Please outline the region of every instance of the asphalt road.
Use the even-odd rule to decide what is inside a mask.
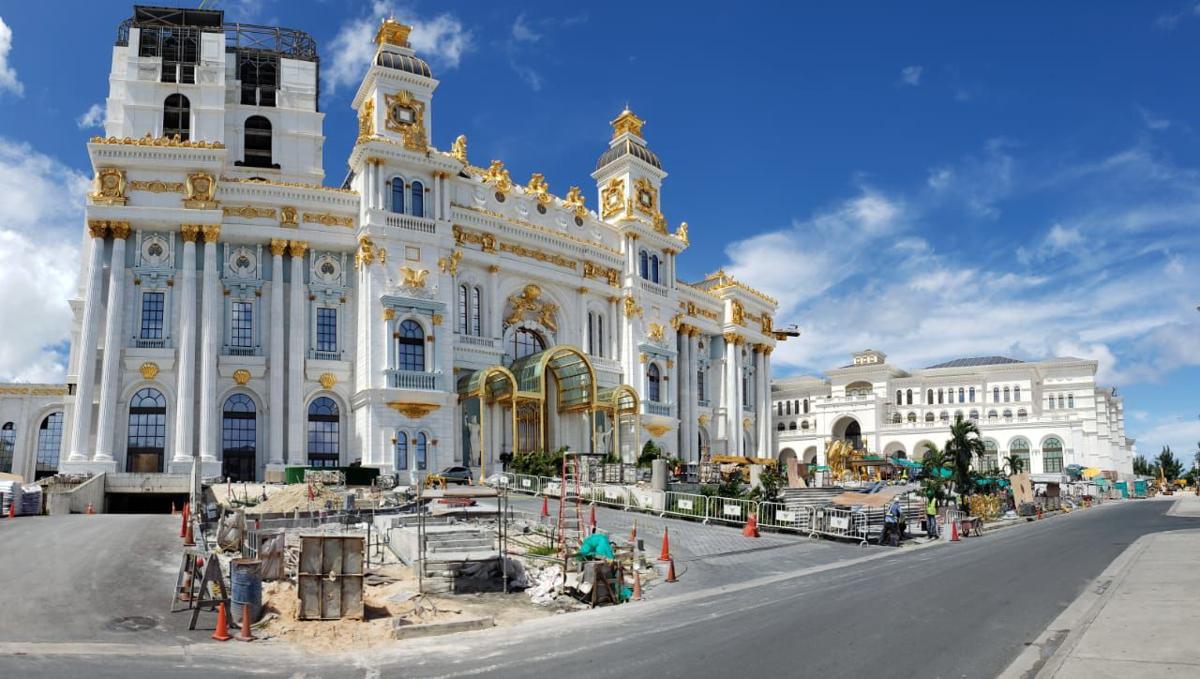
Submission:
[[[1199,520],[1163,516],[1171,503],[1147,501],[1105,507],[1003,530],[978,538],[916,550],[866,550],[864,562],[794,576],[773,574],[763,582],[752,581],[578,615],[542,619],[526,626],[396,645],[384,652],[356,654],[352,661],[289,656],[264,646],[239,648],[237,657],[221,658],[224,647],[209,644],[157,649],[150,638],[124,641],[143,645],[106,650],[62,644],[16,656],[0,641],[0,676],[172,677],[177,676],[366,676],[613,677],[802,676],[847,677],[993,677],[1003,670],[1115,557],[1143,533],[1200,526]],[[7,627],[0,627],[0,639],[8,641]]]

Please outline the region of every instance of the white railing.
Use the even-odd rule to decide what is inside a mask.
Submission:
[[[646,414],[666,416],[671,416],[672,407],[668,404],[657,403],[648,401],[643,401],[644,411]]]
[[[134,340],[134,346],[137,348],[164,348],[166,344],[164,339],[144,339],[138,338]]]
[[[709,498],[702,495],[667,491],[665,494],[662,514],[678,515],[707,520],[708,516]]]
[[[640,279],[642,290],[666,299],[668,296],[668,289],[664,286],[649,280],[644,279]]]
[[[488,348],[496,348],[496,340],[492,338],[463,334],[456,334],[455,338],[460,344],[478,346]]]
[[[708,498],[706,522],[713,520],[731,523],[744,524],[750,515],[757,512],[757,502],[749,500],[713,496]]]
[[[432,234],[436,233],[436,226],[434,220],[405,214],[393,213],[385,213],[385,223],[390,227],[399,228],[422,233]]]
[[[812,507],[798,507],[790,510],[785,504],[777,502],[760,502],[758,508],[758,525],[784,530],[794,530],[808,532],[812,524]]]
[[[441,373],[435,373],[401,370],[387,370],[388,386],[391,388],[425,390],[441,390]]]

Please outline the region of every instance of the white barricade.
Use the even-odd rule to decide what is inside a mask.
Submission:
[[[589,499],[597,504],[609,506],[621,509],[628,509],[630,502],[630,495],[629,490],[619,485],[605,484],[592,484]]]
[[[510,484],[509,489],[513,491],[537,495],[541,489],[541,485],[538,477],[529,475],[519,474],[511,474],[512,480]]]
[[[668,514],[703,519],[707,517],[708,505],[709,498],[702,495],[667,491],[664,498],[663,510],[660,515]]]
[[[707,507],[708,508],[706,522],[713,520],[736,524],[744,524],[747,520],[750,513],[757,513],[758,502],[754,501],[713,496],[708,498]]]
[[[867,545],[866,514],[846,509],[840,509],[829,507],[823,507],[813,510],[810,532],[810,537],[821,535],[837,538],[856,540],[863,546]]]
[[[808,532],[812,524],[811,507],[801,507],[790,509],[785,504],[777,502],[760,502],[758,509],[758,522],[759,526],[785,530],[794,530]]]

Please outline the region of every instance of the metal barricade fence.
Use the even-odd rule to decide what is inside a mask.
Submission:
[[[554,497],[559,497],[561,493],[561,487],[562,483],[560,478],[541,476],[537,477],[539,485],[539,494]]]
[[[603,484],[593,484],[591,487],[591,495],[590,500],[598,504],[621,509],[628,509],[630,505],[630,494],[629,490],[619,485]]]
[[[667,491],[664,497],[663,511],[659,515],[668,514],[704,519],[708,516],[709,498],[696,494]]]
[[[708,509],[706,521],[714,520],[737,524],[745,524],[750,513],[757,513],[758,502],[754,501],[713,496],[708,498],[707,505]]]
[[[808,532],[812,524],[812,507],[798,507],[789,509],[786,504],[777,502],[760,502],[758,506],[758,522],[760,526],[784,530],[793,530]]]
[[[849,539],[859,541],[861,547],[867,545],[866,515],[852,510],[824,507],[814,509],[810,531],[810,537],[824,535],[835,538]]]
[[[541,491],[541,485],[538,477],[529,475],[519,474],[511,474],[512,479],[510,489],[517,492],[528,493],[536,496]]]

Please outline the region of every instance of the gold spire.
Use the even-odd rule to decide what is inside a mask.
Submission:
[[[643,139],[642,128],[646,121],[639,118],[626,106],[619,116],[611,122],[614,132],[613,137],[614,139],[626,132]]]
[[[393,16],[381,21],[381,25],[375,39],[376,44],[389,44],[405,48],[410,47],[408,37],[412,29],[410,26],[397,22]]]

